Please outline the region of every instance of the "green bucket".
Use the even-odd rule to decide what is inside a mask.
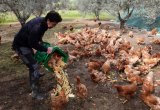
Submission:
[[[45,53],[47,52],[43,52],[37,51],[34,56],[35,60],[39,63],[44,65],[45,68],[51,72],[54,72],[53,69],[48,66],[48,62],[53,54],[56,53],[57,53],[63,57],[63,60],[66,64],[68,60],[68,56],[64,51],[63,53],[63,49],[62,51],[58,46],[53,46],[50,44],[46,42],[45,43],[44,41],[43,46],[48,47],[53,47],[52,53],[50,54]]]

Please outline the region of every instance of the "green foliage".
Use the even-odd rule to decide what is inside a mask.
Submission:
[[[0,15],[0,23],[4,22],[5,18],[4,14],[2,12]]]
[[[17,20],[16,16],[11,12],[8,12],[4,13],[0,13],[0,22],[1,24],[6,23],[12,22],[16,22]]]

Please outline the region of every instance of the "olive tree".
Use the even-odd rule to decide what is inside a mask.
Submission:
[[[0,22],[6,21],[5,20],[7,10],[8,12],[9,10],[9,8],[5,6],[5,5],[0,3]]]
[[[69,9],[71,1],[70,3],[70,0],[49,0],[53,3],[50,4],[50,8],[57,10],[65,10]]]
[[[41,16],[46,10],[47,3],[48,4],[52,3],[48,0],[33,0],[33,5],[32,3],[33,9],[33,14],[37,17]]]
[[[9,12],[9,8],[4,5],[2,0],[0,0],[0,23],[3,18],[4,20],[5,14],[8,10]]]
[[[150,24],[154,22],[156,18],[160,16],[160,0],[139,0],[139,4],[142,6],[136,8],[134,12],[133,17],[145,17],[147,19],[147,23]]]
[[[11,11],[15,14],[18,20],[22,26],[24,25],[26,21],[30,16],[33,11],[33,0],[3,0],[3,4],[4,4],[9,7]]]
[[[130,18],[132,14],[136,7],[137,9],[138,5],[139,7],[138,0],[106,0],[107,2],[105,5],[105,9],[112,15],[117,17],[120,22],[120,28],[123,29],[125,25],[125,24],[129,18]]]
[[[87,13],[93,13],[95,15],[96,19],[100,20],[99,19],[100,12],[103,8],[105,0],[78,0],[77,2],[77,6],[80,11],[86,14]]]

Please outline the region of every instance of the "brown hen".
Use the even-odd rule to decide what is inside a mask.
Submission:
[[[92,70],[92,73],[91,71],[90,76],[93,82],[97,83],[100,82],[105,82],[106,78],[105,74],[103,74],[103,73],[96,70]]]
[[[155,28],[151,30],[151,34],[154,35],[156,35],[158,33],[157,28]]]
[[[139,75],[135,74],[129,74],[128,73],[127,78],[130,82],[135,83],[136,82],[138,84],[142,84],[143,82],[143,80]]]
[[[147,74],[150,70],[151,69],[150,66],[146,65],[141,65],[137,67],[134,68],[138,71],[140,71],[141,74]]]
[[[122,43],[119,47],[119,51],[124,50],[128,53],[128,52],[131,48],[131,45],[129,41],[126,41]]]
[[[117,90],[119,95],[124,97],[128,99],[129,99],[133,96],[137,89],[137,84],[135,83],[131,83],[133,84],[123,85],[114,85],[113,88],[114,86]]]
[[[133,38],[134,36],[133,35],[133,31],[131,31],[128,33],[129,37]]]
[[[145,38],[142,37],[140,38],[135,39],[137,40],[137,44],[140,45],[146,44],[145,43]]]
[[[76,78],[76,89],[77,91],[76,92],[78,97],[82,99],[85,99],[87,97],[88,93],[88,91],[85,85],[81,83],[80,78],[78,75]]]
[[[91,60],[88,64],[87,62],[88,71],[91,72],[93,70],[99,70],[104,62],[99,61],[95,60]]]
[[[151,107],[151,108],[156,106],[158,104],[158,100],[157,100],[156,96],[155,96],[151,94],[149,94],[145,92],[141,91],[140,96],[140,97],[144,102],[146,104],[150,107]]]
[[[105,74],[108,74],[111,68],[110,65],[110,61],[106,61],[102,66],[102,69]]]
[[[65,94],[64,90],[62,89],[58,96],[51,97],[52,103],[52,105],[54,109],[52,110],[63,110],[64,107],[68,101]]]
[[[153,67],[157,65],[159,61],[158,58],[146,58],[142,60],[144,61],[143,62],[147,65],[151,67]]]
[[[153,76],[153,72],[149,72],[146,77],[145,77],[143,82],[142,89],[146,94],[151,94],[154,90]]]

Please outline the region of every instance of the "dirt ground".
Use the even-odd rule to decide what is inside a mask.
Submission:
[[[31,92],[29,84],[28,71],[22,63],[21,61],[14,61],[9,58],[12,53],[10,46],[11,48],[11,43],[13,39],[13,37],[20,27],[20,26],[16,24],[11,26],[8,25],[4,26],[0,26],[0,30],[2,38],[2,43],[0,46],[0,102],[0,110],[51,110],[51,107],[50,98],[47,99],[43,101],[38,101],[31,98],[29,94]],[[149,107],[147,106],[140,100],[139,95],[139,90],[136,94],[132,99],[125,103],[122,103],[126,100],[125,99],[118,96],[117,92],[113,87],[112,89],[113,82],[109,81],[105,82],[107,83],[102,83],[96,84],[91,81],[89,74],[85,65],[85,63],[89,61],[89,59],[102,59],[104,58],[96,57],[93,57],[89,58],[83,58],[76,61],[69,65],[66,70],[68,74],[70,83],[71,83],[73,91],[74,94],[75,92],[75,76],[78,75],[81,77],[82,83],[83,83],[87,86],[89,93],[88,97],[86,100],[82,101],[76,98],[71,98],[70,100],[64,109],[65,110],[149,110]],[[50,72],[44,71],[47,73],[43,78],[42,77],[40,82],[41,84],[41,88],[42,92],[44,92],[48,93],[55,87],[56,83],[53,77]],[[116,79],[119,81],[115,83],[121,84],[124,84],[125,82],[120,80],[119,75],[120,74],[124,74],[112,70],[109,75],[113,80]],[[136,37],[146,37],[146,34],[144,32],[135,30],[137,31],[134,31]],[[76,22],[84,24],[86,23],[92,26],[94,25],[93,21],[87,21],[83,22],[77,21],[73,21],[73,23],[77,23]],[[156,72],[160,69],[158,65],[154,70],[157,74],[155,74],[157,80],[160,78],[160,75]],[[159,45],[153,45],[153,52],[155,52],[159,51]],[[107,23],[117,30],[117,25],[114,25],[108,22]],[[160,96],[159,95],[160,90],[157,88],[155,91],[156,95]],[[146,43],[148,45],[150,38],[147,38]],[[131,38],[127,38],[133,43],[134,46],[134,43]],[[70,48],[71,51],[74,48]],[[104,21],[103,24],[105,24],[106,25]]]

